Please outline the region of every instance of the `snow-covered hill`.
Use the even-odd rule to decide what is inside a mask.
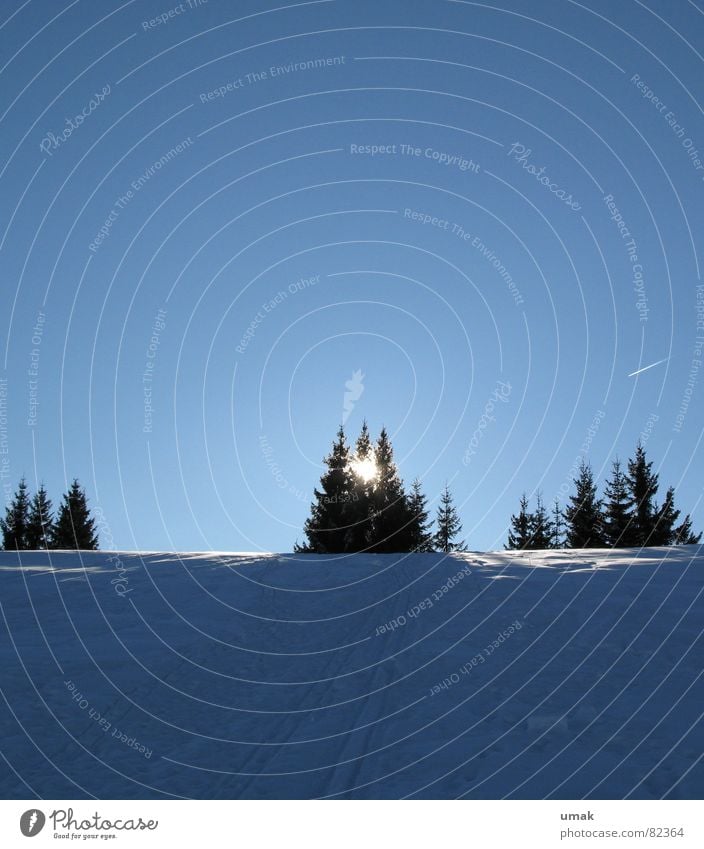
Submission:
[[[162,797],[241,798],[357,797],[476,798],[701,798],[704,794],[704,557],[697,546],[678,549],[404,556],[308,556],[212,554],[24,552],[0,554],[0,680],[4,699],[0,704],[0,797],[127,798]]]

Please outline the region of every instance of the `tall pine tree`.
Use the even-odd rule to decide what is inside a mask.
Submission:
[[[379,552],[402,552],[411,550],[411,516],[403,484],[393,457],[393,449],[386,430],[383,426],[374,450],[376,469],[371,496],[373,515],[372,537],[371,544],[372,550]]]
[[[620,460],[613,460],[611,475],[606,482],[604,490],[604,536],[606,544],[610,547],[627,547],[633,544],[635,531],[632,515],[629,508],[630,502],[627,478],[622,470]]]
[[[656,510],[655,499],[658,488],[658,475],[652,471],[652,462],[647,461],[645,451],[640,440],[636,448],[635,456],[629,460],[626,478],[629,494],[628,506],[632,513],[632,532],[629,544],[640,547],[648,545],[655,529]]]
[[[410,550],[416,552],[429,552],[433,550],[433,543],[432,522],[429,517],[426,497],[422,491],[420,479],[415,478],[408,499],[408,506],[411,519],[410,530]]]
[[[543,502],[541,493],[538,492],[536,498],[536,509],[530,516],[530,549],[539,550],[548,549],[552,547],[553,532],[552,522]]]
[[[350,524],[347,532],[346,551],[367,551],[372,544],[374,539],[373,524],[373,504],[372,497],[377,473],[373,446],[366,421],[364,421],[355,445],[354,453],[351,459],[352,487],[352,498],[350,502]]]
[[[53,530],[52,537],[52,548],[76,550],[96,550],[98,546],[98,538],[95,528],[95,523],[90,514],[85,493],[76,478],[68,491],[64,494]]]
[[[531,515],[528,509],[528,499],[524,492],[520,500],[520,505],[518,514],[511,516],[510,528],[508,535],[508,540],[505,546],[506,550],[519,550],[529,548],[532,536],[532,524]]]
[[[578,477],[574,479],[575,493],[570,496],[568,504],[564,512],[567,528],[567,544],[569,548],[597,548],[605,546],[603,531],[603,519],[601,502],[598,497],[591,467],[583,461],[580,464]]]
[[[565,544],[564,537],[564,519],[559,501],[556,497],[553,504],[552,517],[552,533],[551,548],[556,549],[563,549]]]
[[[320,480],[320,486],[314,490],[315,501],[311,506],[311,514],[304,526],[304,531],[307,541],[302,546],[296,545],[296,552],[339,553],[347,550],[348,536],[354,517],[350,507],[354,484],[350,463],[350,451],[346,441],[344,430],[341,425],[330,454],[323,460],[327,467]]]
[[[3,535],[3,546],[6,551],[17,550],[24,550],[28,548],[27,539],[27,529],[29,518],[30,499],[26,482],[23,476],[11,502],[6,509],[5,519],[0,519],[0,525]]]
[[[456,539],[463,529],[450,492],[449,487],[446,483],[437,512],[436,529],[434,540],[435,550],[443,552],[461,551],[465,549],[465,541]]]
[[[46,490],[42,484],[32,499],[29,511],[26,535],[27,547],[33,550],[46,549],[51,547],[54,527],[52,509],[52,503],[47,494]]]

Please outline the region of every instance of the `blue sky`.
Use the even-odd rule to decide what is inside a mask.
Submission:
[[[703,421],[700,338],[704,132],[700,90],[704,13],[691,2],[500,2],[190,2],[12,2],[3,3],[0,34],[0,145],[3,383],[0,435],[4,497],[25,473],[33,488],[41,478],[56,499],[75,474],[104,518],[101,544],[130,549],[290,550],[300,532],[325,453],[343,416],[352,440],[365,417],[374,435],[387,426],[406,482],[419,475],[432,502],[449,480],[471,549],[499,548],[521,492],[541,489],[547,502],[564,492],[578,458],[588,459],[601,479],[614,455],[627,458],[641,432],[664,483],[676,485],[679,506],[703,526],[700,447]],[[361,370],[358,386],[345,410],[346,384]]]

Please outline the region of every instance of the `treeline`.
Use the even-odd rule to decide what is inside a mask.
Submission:
[[[310,515],[304,524],[305,543],[295,546],[295,551],[327,554],[364,551],[393,553],[465,550],[465,543],[460,538],[462,526],[449,489],[445,486],[433,525],[420,481],[416,479],[408,493],[405,489],[393,457],[393,448],[386,429],[382,429],[374,444],[365,421],[353,450],[348,446],[343,426],[339,429],[330,454],[324,458],[326,469],[314,494]]]
[[[680,511],[675,508],[673,486],[669,487],[661,504],[656,501],[660,478],[652,469],[652,462],[647,460],[645,449],[639,441],[633,458],[629,459],[625,472],[618,458],[613,462],[611,472],[600,498],[590,465],[583,461],[573,482],[575,489],[563,511],[557,499],[549,511],[544,504],[541,495],[537,494],[535,510],[531,511],[525,493],[521,498],[519,512],[512,516],[506,549],[591,548],[611,548],[699,544],[703,535],[693,533],[691,517],[687,514],[680,523]]]
[[[26,482],[23,477],[11,502],[7,507],[4,519],[0,519],[0,527],[3,537],[3,548],[7,551],[48,549],[97,550],[98,546],[98,537],[95,527],[95,522],[90,513],[85,492],[76,478],[63,497],[55,516],[52,503],[43,484],[31,498]]]

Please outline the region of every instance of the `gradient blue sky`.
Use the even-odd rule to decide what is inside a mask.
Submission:
[[[354,439],[365,416],[373,433],[387,425],[405,481],[419,475],[432,502],[449,479],[471,549],[500,548],[521,492],[541,489],[547,502],[565,490],[576,460],[585,455],[602,479],[613,456],[628,457],[641,431],[664,484],[676,484],[679,506],[704,526],[700,449],[704,416],[697,319],[704,189],[704,124],[701,95],[704,12],[693,2],[458,2],[220,2],[10,2],[2,4],[0,23],[0,149],[3,388],[0,428],[4,498],[24,473],[33,487],[42,478],[55,499],[76,474],[103,515],[101,545],[131,549],[292,550],[344,407],[346,383],[361,369],[363,389],[345,424]],[[511,386],[508,396],[482,419],[499,380]],[[325,67],[295,70],[287,64],[337,58]],[[491,261],[494,256],[516,284],[513,292]],[[352,146],[397,146],[373,156]],[[145,432],[145,400],[152,402],[151,431]],[[423,224],[405,210],[438,219]],[[540,169],[553,191],[525,165]]]

